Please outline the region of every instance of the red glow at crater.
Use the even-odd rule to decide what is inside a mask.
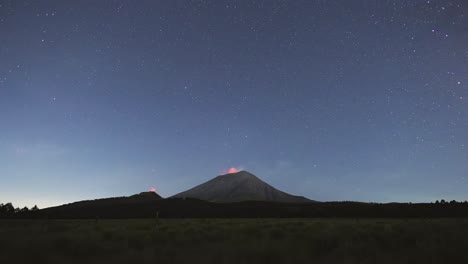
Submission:
[[[234,168],[230,168],[228,172],[229,174],[236,173],[239,171],[238,169]]]
[[[156,190],[153,186],[150,190],[150,192],[151,192],[155,193],[156,191]]]

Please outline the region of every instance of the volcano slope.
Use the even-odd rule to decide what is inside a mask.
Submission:
[[[306,203],[312,201],[304,197],[292,195],[275,188],[263,181],[256,176],[246,171],[239,171],[239,172],[222,175],[216,177],[206,182],[186,191],[176,194],[170,198],[194,198],[207,201],[227,203],[247,201],[264,201],[273,202],[296,203]]]

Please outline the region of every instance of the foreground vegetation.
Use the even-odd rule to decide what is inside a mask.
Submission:
[[[468,247],[468,219],[410,219],[266,219],[196,219],[162,220],[0,220],[0,263],[468,263],[468,255],[464,252]]]

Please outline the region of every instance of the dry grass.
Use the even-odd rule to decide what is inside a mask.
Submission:
[[[182,220],[101,220],[97,222],[93,220],[48,220],[0,221],[0,263],[248,263],[468,263],[468,254],[464,254],[468,248],[468,220],[462,219],[414,220],[360,219],[186,219]]]

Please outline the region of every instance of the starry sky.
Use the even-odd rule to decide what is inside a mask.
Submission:
[[[0,0],[0,202],[13,202],[15,206],[50,206],[86,199],[130,195],[155,188],[160,195],[166,197],[190,188],[226,171],[231,167],[248,170],[278,189],[317,200],[344,200],[386,202],[420,202],[444,199],[468,200],[468,18],[468,2],[463,0],[352,0],[311,0],[111,1],[10,1]]]

